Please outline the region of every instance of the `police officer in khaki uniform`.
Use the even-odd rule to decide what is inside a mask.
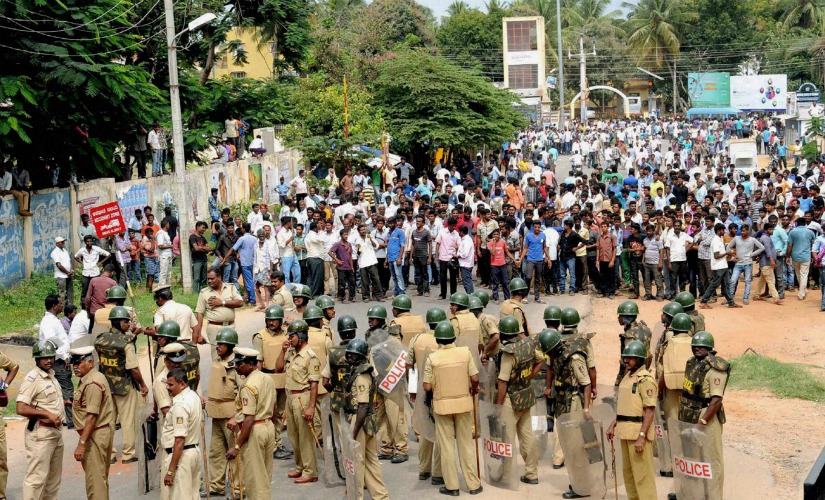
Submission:
[[[19,369],[18,364],[5,354],[0,351],[0,370],[6,370],[6,376],[4,380],[0,381],[0,400],[4,399],[7,401],[8,397],[7,390],[9,386],[16,377]],[[7,451],[5,424],[0,424],[0,500],[6,500],[6,495],[5,493],[8,476]]]
[[[81,463],[84,470],[87,498],[94,500],[107,500],[109,496],[109,481],[110,455],[112,450],[115,420],[115,410],[112,396],[107,379],[95,368],[93,356],[94,346],[86,346],[70,349],[70,361],[74,374],[80,380],[74,395],[72,410],[76,429],[79,435],[79,441],[74,453],[74,458]]]
[[[346,315],[339,318],[337,322],[337,329],[341,340],[338,346],[332,347],[328,353],[326,365],[322,368],[322,384],[328,392],[330,399],[330,411],[332,415],[330,424],[336,444],[340,443],[342,438],[342,431],[340,427],[340,413],[344,408],[345,401],[349,396],[346,390],[346,384],[349,376],[350,368],[346,358],[346,347],[351,339],[355,339],[357,327],[356,320],[351,316]],[[333,464],[326,464],[327,468]]]
[[[412,307],[412,300],[406,295],[402,294],[393,299],[391,308],[394,319],[391,321],[390,326],[396,326],[400,327],[400,340],[405,347],[409,347],[410,341],[414,336],[427,332],[427,326],[422,316],[416,315],[412,315],[410,311]]]
[[[209,474],[210,482],[208,496],[223,497],[226,487],[227,464],[226,453],[234,447],[235,441],[228,424],[235,414],[235,402],[240,387],[243,383],[235,368],[235,355],[232,351],[238,343],[238,336],[235,330],[227,327],[218,332],[216,339],[216,350],[219,358],[212,363],[207,391],[206,413],[212,419],[209,455]],[[236,496],[240,494],[239,485],[240,476],[238,470],[230,464],[233,468],[231,476],[233,482],[231,486]]]
[[[459,484],[455,458],[457,446],[462,474],[472,496],[483,491],[474,462],[473,428],[475,424],[473,418],[473,397],[478,391],[478,370],[473,360],[474,356],[467,347],[455,347],[456,334],[450,322],[443,321],[435,327],[434,337],[440,348],[428,356],[423,373],[423,387],[425,391],[433,393],[432,406],[435,417],[436,433],[439,446],[443,452],[441,456],[445,485],[438,489],[440,493],[452,496],[459,496]]]
[[[693,327],[690,333],[692,335],[699,331],[706,331],[704,316],[696,309],[696,298],[688,291],[684,291],[679,293],[674,297],[674,301],[682,305],[683,310],[691,319]]]
[[[518,321],[520,332],[529,337],[531,333],[527,322],[526,315],[522,306],[522,301],[526,298],[529,293],[529,289],[527,284],[522,278],[513,278],[508,285],[512,297],[502,303],[500,309],[500,318],[507,316],[513,316]]]
[[[304,310],[303,317],[308,326],[308,346],[316,355],[321,367],[326,366],[327,362],[328,352],[333,346],[332,340],[322,328],[322,322],[324,318],[324,314],[320,307],[314,304],[311,304]],[[318,394],[316,400],[316,405],[313,422],[313,430],[316,436],[320,439],[321,435],[320,404],[323,399],[327,397],[327,389],[321,384],[319,378]]]
[[[36,366],[27,374],[22,383],[17,397],[16,414],[29,419],[24,438],[27,460],[27,468],[23,486],[23,499],[58,499],[62,473],[62,463],[64,447],[61,428],[64,417],[64,402],[60,385],[54,375],[53,369],[57,348],[51,339],[36,343],[32,348],[32,353]]]
[[[166,379],[169,371],[178,368],[182,368],[182,363],[185,358],[185,349],[183,345],[175,342],[166,344],[162,348],[162,363],[163,367],[155,377],[152,388],[153,390],[154,406],[152,416],[158,420],[158,428],[162,430],[168,413],[172,405],[172,396],[169,392],[166,383]],[[160,463],[162,464],[165,457],[165,451],[161,448],[158,453],[160,457]]]
[[[91,332],[92,336],[90,340],[94,342],[99,334],[106,332],[109,328],[109,315],[112,309],[119,306],[124,307],[129,311],[131,322],[131,330],[133,334],[138,334],[144,331],[133,308],[125,305],[127,297],[127,293],[126,289],[118,285],[116,285],[107,290],[107,301],[104,307],[97,310],[94,315],[94,324]]]
[[[129,311],[120,306],[112,309],[109,316],[111,327],[109,331],[99,335],[94,345],[100,360],[100,370],[109,382],[117,411],[117,418],[121,424],[123,447],[122,463],[126,464],[139,461],[135,454],[135,435],[138,400],[139,396],[136,387],[140,391],[139,395],[145,398],[149,392],[141,374],[135,347],[136,336],[129,333],[131,323]],[[112,448],[112,463],[116,462],[116,451]]]
[[[276,364],[276,372],[281,373],[286,372],[286,388],[288,393],[287,406],[287,427],[291,443],[293,443],[296,466],[295,470],[289,472],[288,477],[294,479],[296,484],[304,484],[318,481],[318,469],[314,447],[318,439],[313,427],[319,383],[321,379],[321,367],[318,356],[309,346],[308,331],[309,327],[303,319],[291,323],[288,328],[288,341],[284,343]]]
[[[619,385],[617,404],[617,416],[606,431],[608,440],[612,440],[614,435],[620,439],[623,464],[623,474],[628,500],[657,500],[653,456],[653,424],[657,390],[655,381],[645,366],[648,354],[644,345],[639,340],[629,340],[621,356],[627,367],[625,375]]]
[[[200,427],[204,418],[200,397],[189,388],[186,374],[183,369],[177,368],[169,372],[166,379],[167,389],[173,399],[161,432],[161,446],[166,454],[162,467],[163,479],[161,486],[161,500],[198,499],[199,482],[202,472],[200,442]]]
[[[271,276],[272,290],[273,288],[270,299],[270,305],[277,305],[281,307],[285,310],[290,310],[294,309],[293,297],[288,286],[286,286],[284,273],[280,271],[273,271]]]
[[[377,393],[375,398],[376,404],[375,413],[379,428],[379,432],[382,436],[378,456],[378,460],[389,460],[394,464],[405,463],[408,459],[408,426],[406,418],[406,406],[399,406],[394,399],[384,397],[382,393]],[[379,305],[369,307],[367,314],[370,328],[365,335],[368,340],[372,333],[385,332],[395,337],[400,341],[401,328],[397,324],[385,330],[386,322],[386,311],[384,307]],[[369,357],[371,363],[375,365],[371,351]]]
[[[226,459],[232,462],[240,455],[236,470],[240,470],[243,488],[243,497],[251,499],[267,499],[271,498],[272,458],[275,448],[275,439],[273,421],[274,416],[275,392],[274,385],[270,377],[257,370],[259,352],[253,349],[235,347],[235,368],[239,375],[246,378],[244,385],[240,387],[236,402],[237,413],[234,419],[230,419],[227,425],[234,434],[237,428],[234,447],[227,452]]]
[[[447,316],[443,309],[434,307],[427,310],[425,317],[429,330],[425,333],[414,336],[410,341],[407,357],[407,374],[414,366],[417,371],[419,377],[423,377],[428,352],[433,352],[439,348],[434,336],[434,330],[437,324],[443,321],[447,321]],[[419,460],[419,480],[431,479],[433,485],[444,485],[442,470],[441,453],[438,444],[428,440],[423,435],[418,435],[419,443],[419,450],[418,454]],[[419,394],[410,393],[411,400],[415,403]],[[426,396],[422,393],[421,398]]]
[[[307,285],[294,284],[292,292],[293,302],[294,308],[285,310],[285,319],[284,321],[287,327],[292,322],[296,320],[303,319],[303,314],[305,309],[309,304],[312,297],[312,291]]]
[[[330,340],[334,340],[334,333],[331,324],[332,320],[336,315],[334,298],[333,300],[331,296],[323,295],[316,299],[315,304],[317,306],[323,311],[323,317],[321,323],[321,328]]]
[[[645,347],[648,353],[645,365],[649,367],[652,359],[650,352],[650,346],[652,338],[652,333],[644,321],[638,320],[639,310],[637,304],[631,300],[627,300],[618,305],[617,311],[619,324],[623,327],[624,331],[619,335],[620,339],[620,352],[624,352],[624,348],[627,342],[631,340],[639,340]],[[620,365],[614,386],[618,386],[624,375],[625,365],[620,359]]]
[[[265,310],[265,328],[254,334],[252,338],[253,348],[259,352],[258,370],[266,374],[272,379],[275,389],[275,414],[274,421],[275,447],[274,458],[280,460],[287,460],[294,454],[283,445],[282,434],[286,423],[285,414],[287,396],[285,387],[286,377],[285,373],[276,373],[275,367],[277,359],[281,352],[282,345],[287,341],[286,329],[283,324],[284,310],[281,306],[273,304]]]
[[[484,348],[482,354],[482,361],[486,363],[487,359],[496,355],[499,349],[499,341],[498,318],[490,314],[483,312],[489,302],[490,297],[486,290],[476,290],[470,296],[470,312],[478,318],[482,331],[482,340],[484,344]],[[478,303],[472,300],[473,296],[479,299]]]
[[[519,442],[520,452],[527,468],[519,480],[527,484],[538,484],[537,466],[538,462],[537,452],[535,448],[535,436],[532,430],[531,409],[535,404],[535,396],[530,382],[539,371],[545,359],[536,349],[535,342],[519,332],[521,327],[513,316],[504,316],[499,323],[501,346],[496,404],[503,406],[503,411],[512,413],[512,420],[515,424]],[[507,442],[513,442],[511,435]]]
[[[207,278],[208,286],[200,291],[195,311],[197,319],[193,341],[199,344],[214,343],[218,331],[227,326],[234,326],[235,318],[235,309],[240,308],[244,305],[243,299],[234,285],[222,282],[219,269],[210,268],[207,272]],[[216,351],[212,350],[212,361],[216,360],[217,356]],[[204,338],[204,322],[206,322]]]
[[[660,345],[657,355],[657,362],[656,369],[658,380],[658,396],[662,400],[665,422],[671,418],[678,418],[679,409],[686,364],[693,357],[691,345],[691,336],[690,331],[693,327],[690,317],[684,313],[677,313],[671,322],[669,330],[663,333],[664,340]]]
[[[377,456],[377,441],[375,435],[377,431],[377,425],[374,412],[374,406],[377,383],[373,366],[368,361],[368,347],[365,341],[361,339],[353,339],[346,347],[346,358],[351,367],[351,371],[347,383],[346,392],[348,396],[345,401],[344,409],[351,426],[352,438],[360,444],[364,455],[364,461],[363,466],[357,467],[358,483],[363,484],[373,500],[386,500],[390,498],[383,479],[380,465]],[[359,500],[363,499],[363,488],[356,493]]]
[[[479,353],[483,351],[485,344],[483,338],[481,325],[477,317],[469,311],[470,303],[470,298],[468,294],[459,291],[451,295],[450,300],[450,311],[453,316],[449,320],[455,331],[457,338],[467,340],[460,343],[463,345],[476,345]]]

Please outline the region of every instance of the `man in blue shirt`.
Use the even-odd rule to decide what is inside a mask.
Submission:
[[[220,220],[220,212],[218,200],[218,188],[211,188],[211,195],[209,199],[209,209],[210,217],[213,222]]]
[[[540,285],[544,262],[550,265],[549,251],[546,247],[546,237],[541,230],[541,220],[536,219],[532,221],[532,231],[526,234],[524,238],[520,259],[516,261],[517,267],[521,267],[521,263],[526,257],[526,280],[529,286],[531,280],[535,277],[534,286],[535,302],[541,304],[546,303],[540,297]]]
[[[249,304],[256,305],[253,274],[254,256],[255,246],[259,240],[251,234],[251,224],[245,222],[242,227],[243,234],[237,241],[233,247],[222,260],[221,267],[223,266],[230,255],[234,254],[238,254],[245,287]]]
[[[788,235],[788,246],[786,255],[786,262],[792,265],[797,275],[799,281],[798,300],[804,300],[807,293],[807,287],[812,251],[812,246],[817,234],[814,230],[810,229],[804,225],[804,221],[800,221],[800,225],[790,231]]]
[[[779,147],[777,145],[777,154],[779,158],[779,161],[783,169],[787,169],[787,147],[784,143],[784,141],[780,141]]]
[[[388,232],[387,249],[387,264],[390,269],[392,278],[394,282],[394,297],[405,293],[405,287],[403,279],[403,264],[402,251],[406,243],[405,233],[398,225],[398,219],[391,217],[387,221]]]

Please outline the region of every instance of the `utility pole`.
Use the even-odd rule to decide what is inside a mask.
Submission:
[[[559,122],[559,130],[563,130],[564,124],[565,123],[564,116],[565,97],[564,96],[564,73],[563,66],[562,43],[560,3],[560,0],[556,0],[557,30],[557,43],[559,72]]]
[[[581,90],[580,107],[580,118],[582,123],[586,123],[587,119],[587,100],[588,96],[586,74],[586,58],[584,48],[583,33],[580,36],[580,86]]]

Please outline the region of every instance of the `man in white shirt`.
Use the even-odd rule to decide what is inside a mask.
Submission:
[[[326,221],[319,221],[319,228],[322,222],[326,230],[320,233],[324,239],[324,254],[322,258],[324,262],[324,291],[326,295],[334,296],[337,292],[337,269],[334,261],[329,253],[333,245],[340,240],[340,235],[334,231],[334,226],[332,222],[328,220]]]
[[[306,197],[308,192],[308,188],[305,176],[305,170],[301,169],[296,177],[290,182],[290,186],[295,190],[296,200],[300,202],[302,200]]]
[[[89,316],[86,310],[82,309],[77,312],[72,320],[69,332],[69,341],[72,343],[83,338],[89,334],[90,321]]]
[[[86,296],[91,279],[100,275],[100,268],[105,262],[111,258],[111,254],[99,247],[93,244],[94,238],[88,234],[84,239],[85,244],[74,256],[75,260],[83,265],[81,298],[87,297]]]
[[[185,304],[179,303],[173,300],[173,296],[169,284],[164,285],[158,285],[153,288],[155,302],[159,307],[153,318],[153,323],[155,327],[159,326],[165,321],[174,321],[180,326],[180,340],[190,340],[193,335],[193,330],[197,324],[197,319],[191,307]]]
[[[285,282],[288,285],[294,282],[300,283],[301,279],[300,268],[299,263],[295,256],[293,243],[295,234],[292,228],[292,217],[285,217],[281,219],[281,228],[276,237],[278,247],[281,261],[282,270],[284,274]]]
[[[714,227],[715,236],[711,239],[711,269],[713,276],[710,282],[700,300],[699,308],[704,309],[710,309],[709,301],[717,288],[721,285],[722,292],[730,308],[740,308],[744,306],[735,303],[734,298],[731,293],[729,284],[730,270],[727,263],[727,256],[730,254],[735,254],[735,250],[727,251],[722,237],[725,233],[726,229],[724,224],[718,223]]]
[[[361,275],[361,289],[364,302],[369,302],[372,289],[374,301],[383,301],[384,291],[380,282],[380,277],[378,271],[378,259],[376,253],[379,244],[372,235],[368,234],[366,225],[360,223],[354,237],[350,235],[350,241],[358,258],[357,265]]]
[[[147,142],[152,152],[152,170],[153,176],[158,176],[162,175],[161,165],[162,155],[162,151],[159,138],[159,125],[156,121],[152,126],[152,130],[148,133]]]
[[[262,311],[268,306],[269,302],[270,277],[276,258],[269,240],[264,229],[259,229],[256,234],[258,241],[254,248],[253,273],[253,277],[255,284],[257,311]]]
[[[668,267],[670,272],[671,288],[670,286],[671,293],[677,293],[686,290],[688,278],[687,261],[686,253],[694,239],[682,231],[682,221],[678,219],[673,221],[673,231],[670,233],[665,241],[666,254],[668,258]]]
[[[70,254],[66,248],[66,239],[62,237],[55,237],[55,247],[51,252],[50,256],[55,266],[54,272],[54,276],[59,294],[64,300],[65,305],[73,305],[73,278],[72,259]]]
[[[264,221],[263,216],[260,211],[260,203],[253,203],[252,207],[252,211],[247,215],[246,222],[250,224],[252,233],[256,234],[258,229],[262,227]]]
[[[462,226],[459,231],[461,237],[458,250],[458,261],[463,285],[466,293],[471,294],[474,290],[472,275],[475,253],[475,245],[473,239],[470,235],[470,226]]]
[[[34,215],[30,210],[29,212],[30,199],[30,195],[28,191],[17,189],[12,189],[14,177],[12,173],[6,169],[5,165],[0,164],[0,196],[12,195],[18,203],[18,214],[25,217]]]
[[[160,268],[160,273],[157,285],[163,285],[171,284],[172,261],[174,257],[172,247],[172,242],[169,233],[170,223],[168,219],[164,219],[161,229],[156,235],[155,239],[157,244]]]
[[[45,312],[39,326],[38,342],[52,341],[56,348],[56,354],[53,368],[55,377],[60,385],[64,401],[71,401],[73,397],[74,387],[72,380],[72,372],[68,362],[70,345],[69,336],[58,317],[62,313],[64,306],[63,299],[54,293],[45,297]],[[74,428],[71,412],[66,412],[66,422],[70,430]]]

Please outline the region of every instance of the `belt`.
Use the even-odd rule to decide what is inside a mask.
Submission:
[[[96,431],[102,429],[111,427],[111,425],[109,424],[103,424],[105,425],[101,425],[94,428],[93,431]],[[83,428],[77,428],[75,429],[81,436],[84,430]]]
[[[631,422],[642,423],[643,421],[643,417],[641,416],[633,416],[617,415],[616,419],[617,419],[618,422]]]
[[[261,371],[266,374],[273,374],[277,373],[276,370],[272,369],[268,369],[262,368]]]
[[[695,395],[692,393],[682,390],[681,396],[689,400],[705,404],[705,405],[709,405],[711,398],[707,398],[700,396]]]
[[[40,421],[38,419],[38,422],[39,426],[49,428],[60,428],[62,424],[56,424],[52,422],[48,422]]]
[[[269,419],[263,419],[261,420],[256,420],[254,421],[254,425],[264,424],[267,422],[271,422],[271,420]]]
[[[183,450],[193,449],[199,446],[196,444],[191,444],[189,445],[184,445]],[[168,447],[170,448],[165,448],[165,452],[170,455],[173,451],[173,447]]]
[[[209,321],[207,322],[211,325],[222,326],[230,326],[234,324],[234,321],[219,322],[215,321]]]
[[[289,393],[294,395],[296,394],[300,394],[308,391],[306,390],[308,389],[303,389],[301,390],[289,390]]]

